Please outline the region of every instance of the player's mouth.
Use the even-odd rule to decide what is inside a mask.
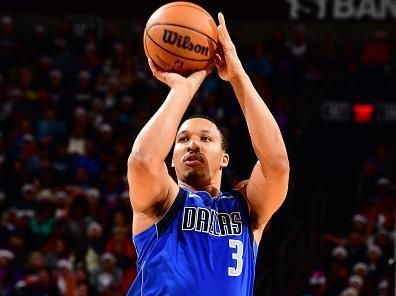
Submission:
[[[183,158],[183,163],[189,166],[193,166],[201,164],[204,162],[203,157],[198,154],[194,153],[191,153],[187,155]]]

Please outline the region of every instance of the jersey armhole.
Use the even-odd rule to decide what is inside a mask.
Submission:
[[[179,186],[179,191],[172,205],[171,206],[158,222],[155,223],[157,234],[157,239],[161,237],[168,227],[173,221],[177,215],[179,211],[183,206],[185,202],[186,196],[186,191],[180,187]]]
[[[241,200],[241,203],[247,216],[249,223],[248,227],[249,231],[249,235],[252,246],[254,246],[254,244],[257,244],[254,238],[252,226],[251,221],[250,212],[250,208],[248,203],[242,192],[239,190],[234,188],[234,189],[231,190],[236,194],[237,198]]]

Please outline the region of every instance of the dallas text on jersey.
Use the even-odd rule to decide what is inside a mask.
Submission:
[[[210,210],[205,208],[197,207],[185,207],[184,210],[183,217],[182,230],[194,231],[207,233],[211,235],[217,236],[234,235],[239,235],[242,233],[242,229],[241,212],[236,212],[226,213],[218,212],[212,209]]]

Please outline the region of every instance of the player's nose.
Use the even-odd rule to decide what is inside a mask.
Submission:
[[[196,152],[200,151],[200,147],[198,141],[192,138],[189,142],[187,146],[187,151],[191,151]]]

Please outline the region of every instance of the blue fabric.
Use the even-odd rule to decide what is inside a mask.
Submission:
[[[249,217],[246,202],[239,192],[223,193],[218,197],[213,198],[206,192],[193,192],[181,189],[173,205],[160,221],[140,234],[132,237],[138,254],[138,274],[129,291],[127,296],[171,295],[175,296],[214,295],[253,295],[253,289],[257,251],[257,245],[254,241],[249,221]]]

